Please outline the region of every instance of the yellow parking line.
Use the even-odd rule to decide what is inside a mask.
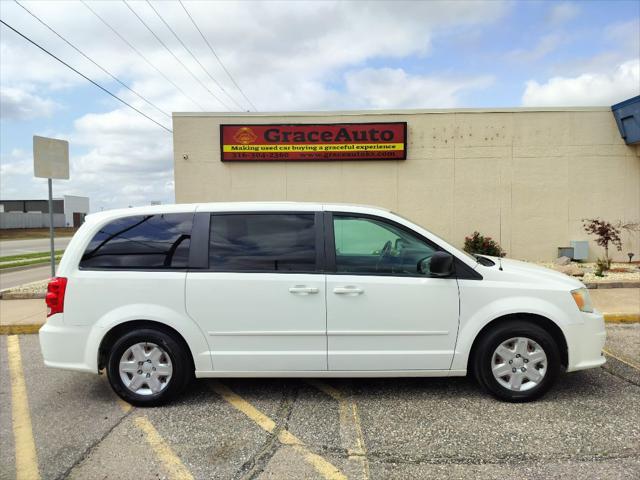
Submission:
[[[145,439],[148,443],[168,474],[168,478],[172,480],[194,480],[190,472],[180,459],[173,451],[147,417],[143,415],[134,419],[134,425],[143,432]],[[116,402],[124,414],[128,414],[133,408],[133,406],[121,398],[116,395]]]
[[[324,478],[330,480],[346,480],[347,478],[339,469],[319,455],[312,452],[305,447],[303,442],[287,430],[282,430],[277,437],[280,443],[291,447]],[[272,434],[275,432],[276,426],[275,422],[257,409],[222,383],[215,381],[213,384],[213,390],[236,409],[243,413],[252,420],[265,431]]]
[[[141,416],[134,419],[134,423],[145,435],[146,440],[150,445],[156,455],[160,460],[172,480],[193,480],[192,475],[179,458],[172,450],[159,433],[151,423],[146,416]]]
[[[606,355],[611,357],[633,368],[637,370],[640,370],[640,365],[637,365],[629,361],[623,359],[613,354],[604,348],[603,351]]]
[[[362,475],[365,480],[369,480],[369,467],[363,433],[356,403],[352,400],[344,395],[341,391],[330,385],[321,381],[309,379],[308,383],[331,397],[339,403],[340,427],[340,435],[343,445],[349,455],[349,459],[358,461],[361,465]]]
[[[131,407],[133,406],[121,398],[120,397],[116,397],[116,402],[122,411],[122,412],[126,414],[130,412],[133,407]]]
[[[11,380],[12,402],[12,418],[15,446],[15,456],[16,476],[17,480],[36,480],[40,478],[33,434],[25,380],[23,374],[19,337],[13,335],[7,337],[8,361]]]

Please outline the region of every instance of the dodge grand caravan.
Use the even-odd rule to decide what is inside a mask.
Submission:
[[[467,255],[423,228],[391,212],[374,207],[297,203],[223,203],[145,207],[92,214],[74,236],[46,293],[48,318],[39,335],[46,366],[96,373],[105,370],[114,392],[135,405],[157,405],[176,397],[194,377],[304,377],[463,376],[470,372],[489,393],[508,401],[530,401],[548,390],[562,370],[575,371],[599,366],[605,362],[601,352],[605,339],[603,316],[592,308],[589,295],[582,282],[559,273],[519,261]]]

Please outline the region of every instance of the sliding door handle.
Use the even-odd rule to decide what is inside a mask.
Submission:
[[[354,286],[346,286],[342,287],[337,287],[333,289],[333,293],[343,295],[353,295],[351,296],[359,295],[364,293],[364,290],[362,288]]]
[[[319,291],[319,289],[315,287],[310,287],[303,285],[295,285],[297,286],[290,287],[289,290],[290,293],[298,295],[302,295],[317,294]]]

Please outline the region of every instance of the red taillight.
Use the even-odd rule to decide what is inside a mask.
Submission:
[[[64,300],[67,282],[67,278],[63,277],[55,277],[49,280],[45,301],[48,308],[47,317],[59,313],[63,313],[64,309]]]

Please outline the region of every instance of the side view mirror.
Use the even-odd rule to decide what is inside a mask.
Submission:
[[[447,277],[453,273],[453,256],[446,252],[435,252],[429,259],[428,265],[425,258],[418,263],[418,271],[421,273],[428,273],[435,277]]]

